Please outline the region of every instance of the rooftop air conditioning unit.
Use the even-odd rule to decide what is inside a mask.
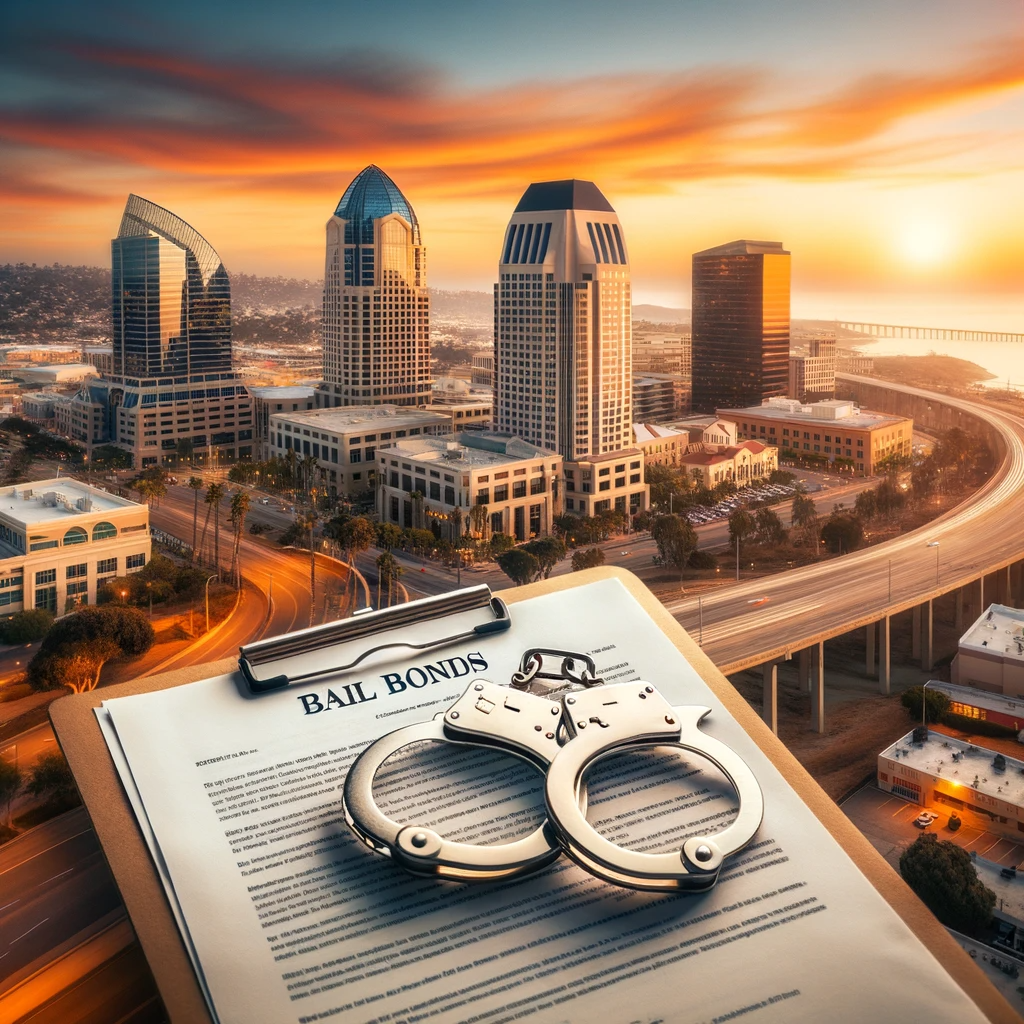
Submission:
[[[55,507],[57,503],[58,497],[57,493],[53,491],[49,491],[44,493],[42,500],[44,505],[47,506]]]

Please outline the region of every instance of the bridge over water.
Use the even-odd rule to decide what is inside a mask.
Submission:
[[[1024,333],[1007,333],[912,326],[836,321],[836,327],[874,337],[886,337],[917,340],[1024,343]]]

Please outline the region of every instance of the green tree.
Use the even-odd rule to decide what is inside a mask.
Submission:
[[[854,512],[862,521],[867,522],[873,519],[878,512],[877,494],[876,489],[872,488],[861,492],[854,501]]]
[[[194,498],[193,527],[192,552],[191,560],[194,564],[197,556],[197,538],[198,516],[199,492],[203,487],[203,481],[199,477],[191,476],[187,482],[187,486],[193,490]]]
[[[36,690],[59,689],[66,686],[75,693],[96,688],[103,665],[112,658],[133,659],[148,651],[154,641],[154,630],[146,617],[136,609],[115,605],[86,607],[57,621],[47,634],[28,666],[27,675],[29,684]]]
[[[748,537],[752,536],[756,529],[756,521],[749,511],[743,508],[735,510],[729,517],[728,524],[730,542],[734,545],[738,542],[742,545]]]
[[[688,489],[688,478],[679,470],[668,465],[647,463],[645,467],[645,481],[650,487],[650,498],[652,506],[669,511],[670,506],[682,507],[683,497]]]
[[[6,809],[4,821],[6,825],[11,826],[11,804],[21,787],[22,779],[20,770],[16,764],[0,759],[0,803],[4,804]]]
[[[383,522],[376,525],[376,544],[384,550],[390,551],[401,543],[402,531],[396,524]]]
[[[566,546],[563,540],[554,536],[538,538],[524,545],[522,549],[533,555],[538,561],[544,579],[549,578],[552,570],[566,554]]]
[[[794,526],[805,528],[817,522],[817,513],[814,501],[804,493],[796,493],[793,498],[791,508],[791,521]]]
[[[863,528],[859,519],[853,514],[833,513],[822,527],[820,532],[827,549],[832,553],[848,553],[859,547],[863,539]]]
[[[901,702],[915,723],[920,723],[922,718],[922,694],[924,694],[926,709],[926,722],[939,722],[949,709],[950,705],[950,699],[945,693],[933,688],[925,688],[920,685],[906,689],[901,695]]]
[[[522,548],[513,548],[498,555],[496,560],[499,567],[517,586],[528,583],[537,578],[541,570],[540,563],[534,555]]]
[[[26,790],[34,796],[47,798],[51,802],[64,806],[71,806],[79,803],[79,796],[73,775],[63,754],[59,751],[53,750],[41,755],[29,771]]]
[[[490,556],[496,559],[502,554],[512,550],[515,546],[515,539],[508,535],[503,533],[496,533],[491,536],[489,543]]]
[[[967,851],[949,840],[940,840],[933,832],[921,835],[900,857],[900,872],[906,882],[944,925],[970,935],[987,926],[991,920],[996,897],[980,880]]]
[[[675,515],[663,515],[654,520],[651,526],[651,535],[657,546],[662,563],[677,568],[681,580],[691,554],[697,549],[697,536],[690,522]]]
[[[44,609],[26,609],[0,621],[0,642],[7,644],[26,643],[33,642],[43,638],[53,624],[54,618],[52,614]]]
[[[772,509],[768,507],[758,509],[755,516],[756,526],[756,536],[759,544],[768,547],[778,547],[785,543],[787,536],[786,531],[778,514]]]
[[[132,469],[132,459],[129,453],[112,445],[102,445],[93,449],[91,458],[94,468],[98,470]]]
[[[602,548],[596,547],[588,549],[578,549],[574,551],[571,559],[572,571],[580,571],[586,569],[597,567],[605,563],[605,554]]]
[[[220,582],[220,572],[219,549],[220,504],[224,495],[224,485],[214,482],[209,485],[204,500],[208,507],[207,522],[212,513],[214,525],[214,566],[218,582]],[[206,528],[204,524],[204,537]]]

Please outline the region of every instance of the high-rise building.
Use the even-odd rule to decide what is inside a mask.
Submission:
[[[317,400],[323,406],[375,405],[417,405],[429,402],[431,390],[428,294],[426,284],[426,250],[422,243],[419,224],[411,205],[389,176],[373,164],[364,169],[348,186],[326,228],[326,253],[322,329],[325,379]]]
[[[594,183],[574,179],[530,184],[516,208],[506,232],[499,261],[499,281],[495,288],[495,354],[496,418],[498,430],[571,459],[626,449],[633,444],[631,405],[631,284],[624,232],[613,208]]]
[[[692,255],[692,404],[695,411],[712,413],[723,407],[735,408],[756,405],[767,399],[786,396],[788,381],[790,332],[790,253],[778,242],[739,240]]]
[[[89,380],[66,409],[65,431],[88,446],[113,444],[132,454],[136,469],[186,459],[201,462],[252,457],[252,406],[246,390],[232,370],[230,288],[228,276],[217,252],[194,228],[169,211],[138,196],[129,195],[117,237],[111,242],[113,343],[101,377]]]
[[[831,399],[835,393],[836,353],[836,340],[834,335],[809,339],[807,352],[789,356],[789,374],[788,397],[803,402],[808,402]]]
[[[191,375],[231,371],[230,281],[218,253],[194,228],[170,212],[134,194],[128,198],[117,237],[112,242],[113,374],[119,376],[176,378],[175,383],[188,383]]]

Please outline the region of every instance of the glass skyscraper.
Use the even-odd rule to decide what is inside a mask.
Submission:
[[[742,408],[761,404],[763,400],[787,395],[790,337],[790,253],[778,242],[739,240],[692,255],[692,407],[695,412],[713,413],[719,408]]]
[[[230,281],[218,253],[195,229],[170,212],[134,194],[128,198],[117,237],[112,242],[113,376],[131,378],[172,378],[175,384],[186,384],[196,375],[231,371]]]
[[[419,405],[428,402],[431,392],[429,325],[429,298],[426,285],[426,253],[415,212],[400,190],[385,172],[372,164],[359,173],[346,189],[326,227],[326,252],[322,326],[325,380],[317,401],[330,406],[394,404]]]
[[[499,256],[499,280],[495,287],[495,415],[498,429],[571,459],[623,450],[632,447],[631,288],[630,271],[624,233],[615,210],[593,182],[572,179],[530,184],[512,215]]]

